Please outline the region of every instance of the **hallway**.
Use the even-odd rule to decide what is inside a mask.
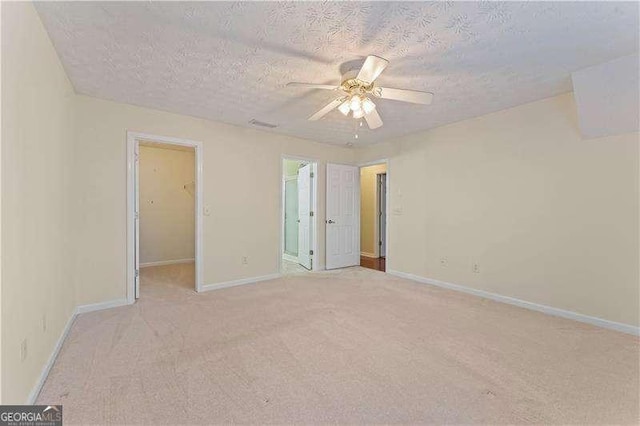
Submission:
[[[386,271],[386,257],[373,258],[365,256],[360,256],[360,266],[366,268],[384,272]]]

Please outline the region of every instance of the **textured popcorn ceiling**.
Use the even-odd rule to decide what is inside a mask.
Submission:
[[[273,131],[333,144],[369,144],[570,91],[570,72],[638,51],[638,4],[606,2],[504,2],[440,2],[436,3],[372,2],[346,3],[316,2],[174,3],[164,2],[49,2],[36,5],[77,93],[250,127],[251,118],[279,125]],[[376,100],[385,126],[373,131],[364,126],[354,140],[355,121],[335,111],[316,123],[305,119],[337,96],[334,92],[285,88],[288,81],[338,83],[346,62],[359,65],[369,53],[389,59],[391,64],[377,81],[383,86],[432,91],[435,95],[433,105],[421,106],[389,100]]]

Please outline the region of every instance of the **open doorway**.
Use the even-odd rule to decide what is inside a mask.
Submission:
[[[128,234],[127,243],[128,263],[127,298],[131,304],[141,295],[152,294],[166,296],[168,292],[200,290],[201,282],[202,190],[201,186],[202,160],[202,148],[200,142],[128,132],[128,171],[127,175],[128,191]]]
[[[316,268],[315,262],[316,244],[316,188],[317,163],[309,160],[290,158],[282,158],[282,216],[281,273],[286,274],[307,272]]]
[[[386,271],[387,223],[387,167],[386,163],[368,165],[360,168],[360,195],[361,199],[360,222],[360,241],[361,253],[360,266],[381,271]]]
[[[140,296],[168,289],[168,287],[195,289],[195,149],[192,147],[144,141],[139,143],[139,216]]]

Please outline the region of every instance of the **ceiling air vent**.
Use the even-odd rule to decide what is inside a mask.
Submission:
[[[279,125],[264,122],[253,119],[248,122],[251,124],[257,126],[270,128],[274,128],[278,126]]]

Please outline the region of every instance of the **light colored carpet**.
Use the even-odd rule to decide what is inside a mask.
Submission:
[[[135,305],[79,315],[39,397],[38,404],[64,404],[65,423],[123,424],[298,423],[437,423],[638,424],[639,419],[639,340],[635,337],[393,277],[360,267],[336,272],[286,276],[276,280],[199,294],[193,293],[193,265],[176,265],[143,269],[142,297]]]

